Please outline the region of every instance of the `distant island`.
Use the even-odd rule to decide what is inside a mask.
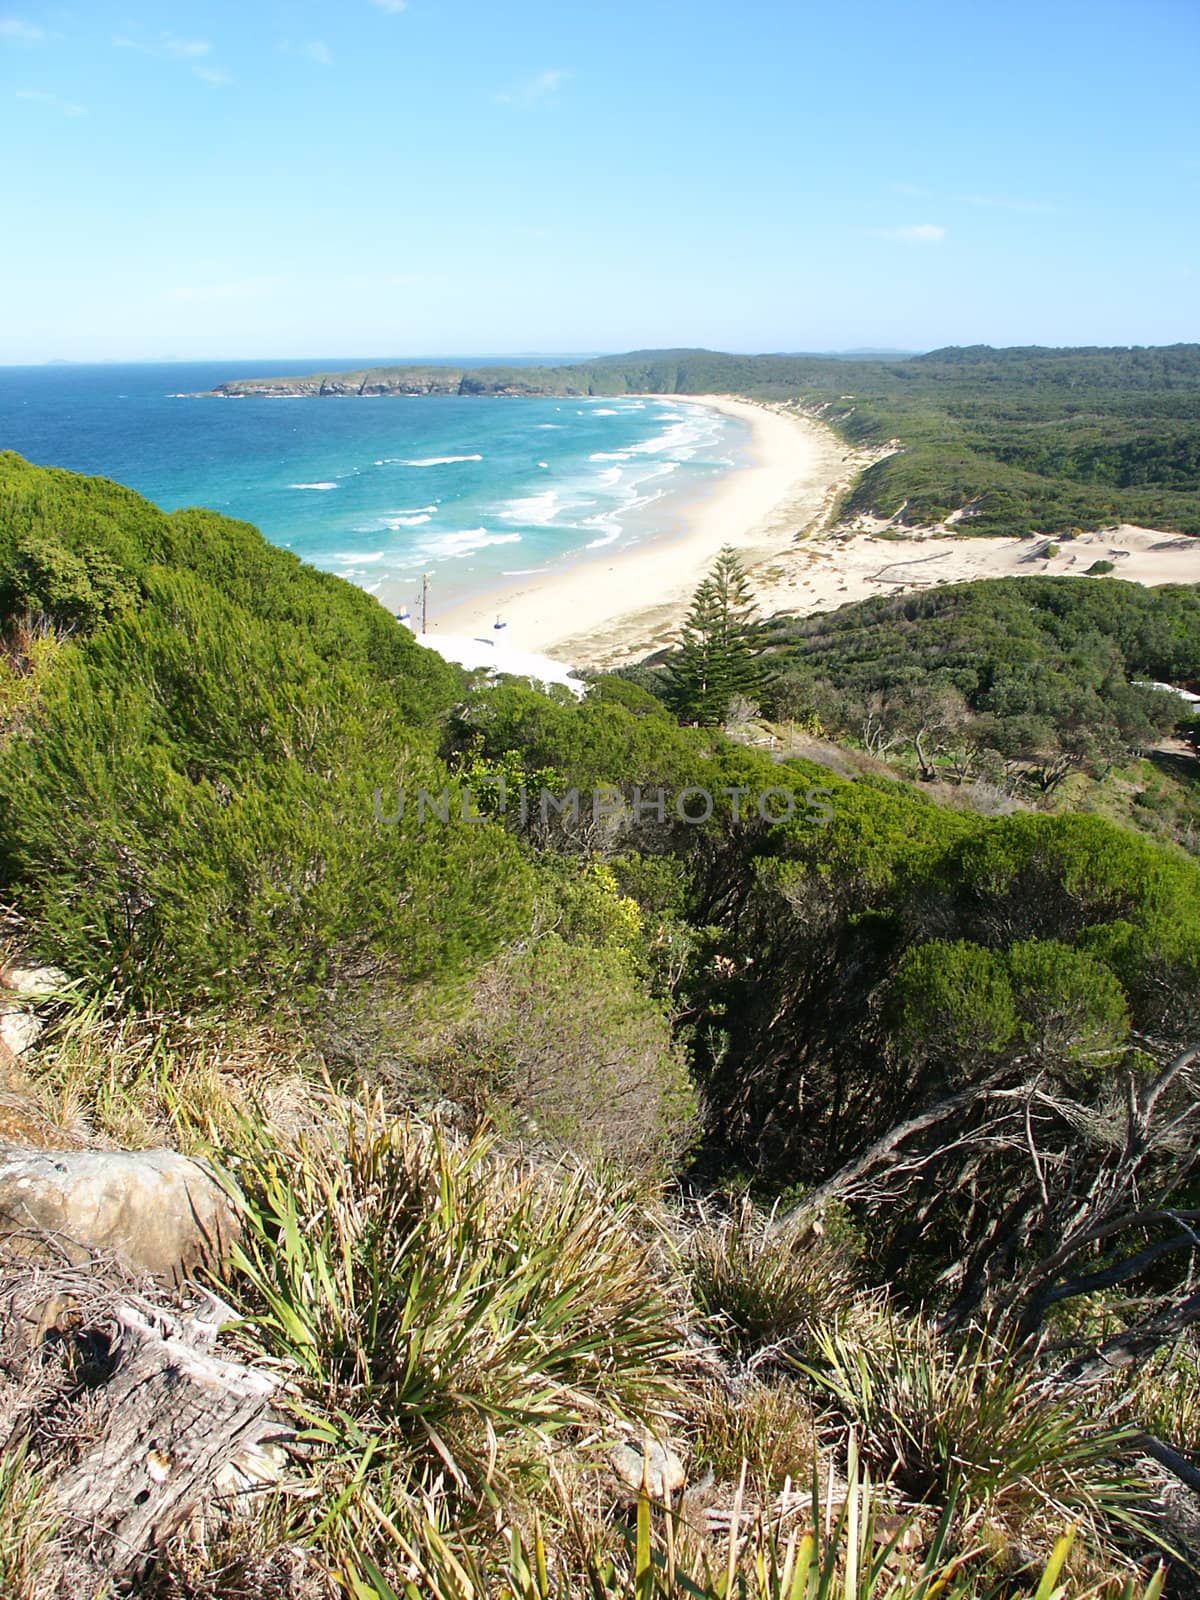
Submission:
[[[842,515],[880,517],[900,527],[953,526],[957,532],[1001,535],[1054,534],[1126,524],[1200,536],[1200,344],[1161,347],[950,347],[899,359],[825,355],[739,355],[699,349],[650,350],[550,366],[397,364],[304,376],[230,380],[209,392],[224,397],[349,397],[426,395],[605,398],[632,394],[674,396],[734,395],[791,408],[831,427],[847,446],[879,455],[847,494]]]

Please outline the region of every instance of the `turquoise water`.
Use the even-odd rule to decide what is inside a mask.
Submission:
[[[166,509],[200,504],[255,523],[271,540],[399,605],[412,600],[428,572],[441,606],[553,570],[583,553],[627,548],[675,524],[680,503],[737,462],[750,434],[745,424],[700,407],[658,399],[581,400],[442,397],[351,399],[219,399],[198,393],[227,378],[309,372],[362,363],[322,362],[18,368],[0,369],[0,444],[39,462],[107,476],[134,487]]]

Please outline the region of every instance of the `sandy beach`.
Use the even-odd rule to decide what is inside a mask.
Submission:
[[[522,646],[580,665],[611,664],[670,642],[685,614],[693,592],[723,544],[736,545],[749,567],[791,548],[796,536],[826,518],[837,495],[862,464],[826,427],[804,418],[742,400],[718,396],[672,397],[673,402],[706,405],[751,423],[750,463],[725,475],[705,496],[673,504],[669,513],[677,528],[620,554],[611,549],[575,559],[561,571],[445,611],[438,617],[437,630],[459,634],[491,632],[497,613],[504,619],[508,636]]]
[[[440,614],[434,633],[495,636],[492,625],[499,614],[512,645],[578,666],[609,667],[640,657],[673,641],[695,589],[723,544],[737,547],[750,575],[761,614],[823,611],[882,592],[897,593],[978,578],[1038,573],[1081,575],[1097,560],[1113,562],[1113,577],[1147,584],[1200,582],[1200,540],[1129,525],[1067,539],[999,538],[958,535],[945,528],[903,529],[874,518],[830,527],[831,514],[843,490],[871,458],[849,450],[829,428],[789,409],[724,396],[672,397],[678,402],[710,406],[752,424],[749,464],[731,472],[700,498],[672,505],[674,529],[626,552],[581,557],[532,583],[500,590]]]

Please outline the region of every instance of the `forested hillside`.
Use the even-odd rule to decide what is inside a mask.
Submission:
[[[216,1281],[231,1310],[221,1348],[270,1372],[290,1428],[285,1492],[222,1506],[200,1535],[183,1527],[111,1595],[575,1596],[828,1597],[1050,1595],[1073,1539],[1071,1583],[1135,1596],[1186,1519],[1168,1518],[1161,1463],[1186,1481],[1198,1422],[1194,1224],[1200,1167],[1200,862],[1096,815],[942,806],[918,786],[751,749],[623,677],[599,677],[580,702],[515,681],[474,681],[425,650],[370,597],[272,547],[251,528],[202,511],[164,515],[126,490],[2,457],[0,463],[0,879],[8,942],[63,967],[78,986],[57,999],[18,1090],[65,1141],[183,1145],[216,1163],[240,1189],[244,1237]],[[779,708],[898,696],[908,718],[926,687],[953,694],[967,726],[1032,719],[1060,744],[1095,721],[1097,741],[1141,739],[1179,714],[1129,677],[1198,673],[1196,592],[1145,593],[1080,579],[966,586],[779,626],[746,648]],[[21,1423],[0,1483],[0,1562],[50,1560],[32,1536],[79,1424],[69,1361],[53,1426],[28,1423],[35,1388],[2,1393]],[[696,604],[700,618],[741,604],[732,568]],[[671,1441],[679,1478],[651,1477],[648,1432]],[[96,1343],[103,1320],[90,1301],[60,1340]],[[19,1255],[4,1258],[6,1293],[27,1292]]]
[[[776,620],[764,630],[759,668],[762,701],[770,715],[857,742],[879,756],[907,753],[918,776],[962,784],[985,779],[1007,794],[1046,797],[1077,772],[1097,778],[1160,745],[1197,717],[1187,701],[1156,683],[1193,691],[1200,682],[1200,590],[1185,585],[1147,589],[1131,583],[1033,577],[953,585],[906,597],[882,597],[812,617]]]

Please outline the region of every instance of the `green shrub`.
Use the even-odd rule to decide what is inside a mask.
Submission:
[[[414,1016],[405,1050],[420,1077],[523,1140],[553,1150],[564,1146],[606,1161],[630,1173],[655,1174],[673,1168],[694,1134],[696,1106],[681,1047],[673,1038],[668,1010],[643,992],[620,945],[589,945],[548,933],[512,947],[483,968],[469,989],[457,985],[441,1005],[444,1016]]]
[[[21,701],[19,729],[0,747],[0,881],[9,900],[34,924],[45,951],[77,973],[152,1003],[234,1001],[242,1007],[314,1009],[321,992],[340,977],[372,970],[394,985],[474,966],[527,925],[532,913],[532,879],[516,844],[495,825],[464,822],[456,790],[445,823],[413,816],[420,786],[439,796],[450,778],[434,753],[438,722],[462,684],[461,674],[421,647],[372,598],[270,546],[251,528],[205,512],[165,515],[116,486],[40,469],[0,457],[0,589],[8,632],[35,605],[74,632],[36,672],[36,691]],[[398,783],[413,804],[396,826],[376,821],[376,793],[387,816]]]
[[[13,559],[0,580],[0,615],[43,617],[57,629],[89,631],[103,620],[133,605],[138,587],[107,550],[86,545],[78,553],[51,537],[29,534],[18,542]]]
[[[971,1063],[1002,1051],[1016,1037],[1019,1025],[1006,964],[1001,954],[964,941],[932,940],[908,950],[900,961],[894,982],[897,1041],[906,1052],[942,1055],[959,1068],[969,1070]]]

